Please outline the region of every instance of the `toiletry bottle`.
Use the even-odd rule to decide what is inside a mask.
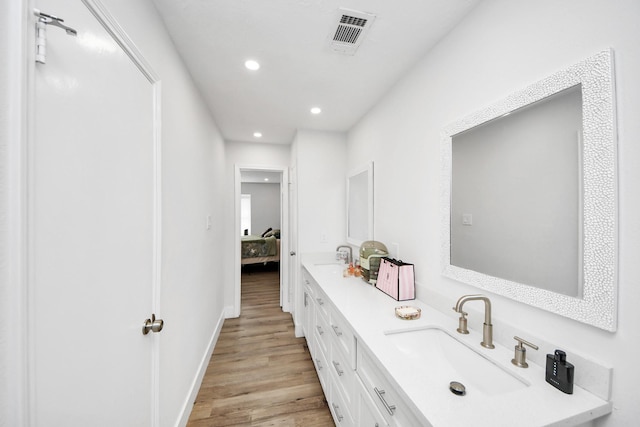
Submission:
[[[573,393],[574,370],[574,366],[566,361],[566,353],[561,350],[555,350],[555,355],[547,354],[546,365],[546,381],[563,392],[569,394]]]

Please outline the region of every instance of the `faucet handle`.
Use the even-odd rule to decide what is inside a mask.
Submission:
[[[454,308],[460,315],[459,322],[459,327],[457,328],[457,332],[461,334],[469,334],[467,317],[468,313],[463,311],[459,311],[459,312]]]
[[[518,342],[515,348],[515,352],[514,359],[511,360],[512,364],[519,367],[525,368],[529,367],[526,361],[526,348],[523,346],[526,345],[535,350],[538,350],[540,347],[514,335],[514,339]]]

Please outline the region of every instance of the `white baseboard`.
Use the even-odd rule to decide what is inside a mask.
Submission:
[[[193,408],[193,403],[195,400],[199,391],[210,359],[216,344],[225,319],[224,312],[223,312],[217,322],[208,346],[202,359],[195,377],[192,383],[190,392],[180,412],[180,416],[176,425],[176,427],[185,427]]]
[[[295,327],[294,331],[295,333],[295,337],[299,338],[305,336],[302,326],[303,325],[296,324]]]
[[[225,318],[235,318],[239,317],[239,313],[237,313],[235,307],[233,306],[226,306],[224,310],[225,312]]]

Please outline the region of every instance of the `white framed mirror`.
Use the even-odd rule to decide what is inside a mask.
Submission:
[[[374,216],[374,176],[373,161],[368,164],[349,173],[347,177],[347,239],[348,243],[359,246],[365,241],[369,240],[373,240]]]
[[[442,206],[441,253],[443,273],[447,277],[610,331],[615,331],[617,323],[617,219],[615,112],[612,51],[608,50],[599,53],[526,88],[445,128],[442,141]]]

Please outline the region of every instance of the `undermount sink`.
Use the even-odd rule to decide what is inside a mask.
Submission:
[[[348,266],[343,263],[334,262],[332,263],[324,263],[314,264],[314,266],[319,272],[342,275],[344,271]]]
[[[393,345],[405,355],[415,369],[417,375],[427,383],[441,382],[445,390],[449,388],[450,382],[455,381],[464,385],[468,396],[474,394],[495,395],[511,392],[529,386],[526,382],[501,367],[480,353],[459,340],[447,331],[434,326],[420,329],[384,332]]]

